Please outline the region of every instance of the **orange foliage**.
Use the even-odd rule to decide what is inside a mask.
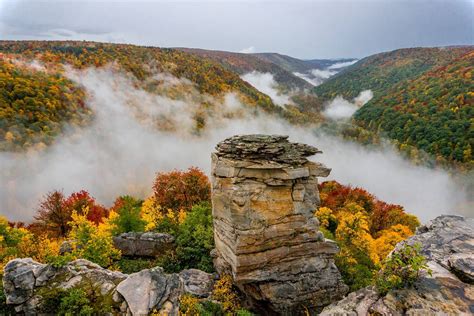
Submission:
[[[192,206],[200,202],[210,200],[210,183],[207,177],[199,168],[192,167],[185,171],[174,170],[166,173],[158,173],[153,186],[154,192],[154,196],[156,204],[160,205],[163,210],[171,209],[177,211],[181,209],[190,210]]]

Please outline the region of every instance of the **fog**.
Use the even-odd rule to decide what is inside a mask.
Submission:
[[[246,74],[240,77],[244,80],[249,83],[260,91],[264,93],[270,97],[275,104],[282,106],[291,103],[289,96],[286,95],[278,91],[278,83],[274,79],[273,75],[270,73],[263,73],[255,71]]]
[[[165,74],[158,75],[159,79],[167,78],[164,84],[189,86],[189,95],[178,100],[150,94],[135,87],[132,78],[105,68],[79,71],[68,70],[67,74],[71,79],[84,86],[89,95],[87,102],[96,114],[92,125],[81,130],[71,129],[54,144],[43,151],[24,154],[0,153],[0,212],[12,220],[31,220],[40,198],[49,191],[59,189],[66,194],[83,189],[87,190],[102,203],[109,206],[116,197],[122,194],[129,194],[144,198],[151,193],[151,186],[156,172],[197,166],[210,173],[210,155],[216,143],[234,134],[259,133],[290,134],[290,140],[304,142],[315,146],[325,152],[312,158],[322,162],[333,169],[330,178],[345,184],[363,187],[384,201],[403,205],[407,211],[416,214],[424,221],[442,213],[453,213],[459,203],[465,203],[467,196],[445,172],[416,166],[404,160],[390,147],[373,150],[307,129],[294,127],[281,120],[250,110],[240,103],[236,95],[230,94],[221,100],[198,95],[189,82],[180,80]],[[200,100],[206,100],[220,106],[219,111],[208,112],[207,129],[199,136],[194,133],[193,116],[198,109]],[[167,122],[164,126],[156,124],[163,121]],[[157,126],[170,132],[157,130]]]
[[[314,86],[317,86],[321,84],[325,81],[339,72],[344,68],[349,66],[357,62],[359,60],[354,60],[352,61],[335,63],[323,69],[312,69],[305,73],[295,72],[292,74],[303,79]]]
[[[358,96],[354,98],[352,102],[348,101],[342,97],[338,96],[328,103],[322,113],[326,117],[333,120],[347,120],[363,105],[372,99],[373,95],[372,90],[363,90]]]

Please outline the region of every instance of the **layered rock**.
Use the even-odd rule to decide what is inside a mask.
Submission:
[[[159,314],[178,315],[180,296],[186,293],[205,298],[209,296],[212,290],[214,279],[212,275],[196,269],[185,270],[177,274],[167,274],[159,267],[144,270],[130,275],[108,270],[86,260],[81,259],[73,261],[60,268],[36,262],[29,258],[24,259],[14,259],[5,266],[3,281],[7,304],[12,305],[17,313],[32,314],[45,313],[43,307],[46,299],[60,290],[75,288],[86,289],[93,292],[95,296],[93,301],[99,307],[110,306],[112,314],[135,315],[146,315],[156,310]]]
[[[413,287],[389,291],[386,295],[380,296],[371,286],[349,294],[346,298],[325,308],[321,315],[458,315],[474,315],[474,219],[457,216],[441,216],[418,228],[416,234],[407,240],[398,244],[394,252],[406,243],[411,245],[418,243],[422,245],[421,252],[427,259],[427,263],[432,272],[431,276],[425,272]]]
[[[121,251],[122,255],[126,256],[141,257],[154,257],[162,255],[168,250],[172,248],[174,241],[174,237],[171,235],[163,233],[149,232],[127,232],[114,237],[113,238],[114,246]]]
[[[278,313],[289,314],[305,308],[320,307],[340,298],[346,293],[347,287],[342,283],[340,274],[335,265],[333,257],[339,250],[335,243],[325,239],[319,229],[319,223],[313,214],[320,202],[317,184],[317,177],[329,175],[330,170],[321,164],[309,161],[307,157],[320,152],[317,148],[307,145],[289,142],[287,136],[265,135],[245,135],[231,137],[218,144],[212,156],[212,197],[215,244],[215,266],[219,273],[231,273],[237,286],[256,303]]]

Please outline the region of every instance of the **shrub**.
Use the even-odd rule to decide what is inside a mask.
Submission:
[[[116,200],[112,209],[117,215],[110,223],[116,226],[113,230],[113,234],[116,235],[127,232],[141,232],[145,231],[146,222],[141,216],[141,211],[142,201],[134,198],[130,196],[122,196]]]
[[[86,292],[80,289],[73,288],[66,292],[64,296],[62,297],[57,314],[60,315],[72,316],[79,315],[94,315],[94,310],[91,306],[91,302],[88,297]]]
[[[80,215],[73,211],[72,220],[70,224],[72,228],[68,238],[72,240],[73,250],[72,254],[74,257],[86,259],[106,268],[111,266],[115,260],[118,260],[121,256],[120,251],[113,247],[112,236],[108,230],[104,229],[100,226],[99,227],[87,220],[87,211],[85,211],[83,215]]]
[[[381,270],[376,277],[375,284],[379,293],[383,295],[393,289],[398,289],[413,285],[415,281],[419,278],[421,271],[425,270],[429,274],[431,275],[431,271],[426,264],[426,259],[420,252],[421,248],[421,244],[417,243],[412,246],[405,244],[400,250],[393,252],[391,256],[386,259]]]
[[[214,247],[214,240],[212,218],[212,211],[209,203],[204,203],[199,205],[194,206],[184,221],[179,227],[179,234],[176,240],[177,245],[176,250],[177,259],[184,264],[183,265],[182,269],[189,267],[194,267],[207,272],[213,272],[213,263],[210,254],[211,251]]]
[[[240,309],[239,299],[236,292],[233,287],[233,283],[231,275],[222,275],[220,279],[215,283],[212,294],[212,299],[219,301],[222,305],[224,312],[229,313],[233,313]]]
[[[191,211],[186,216],[184,221],[180,224],[166,216],[157,226],[157,231],[171,233],[176,236],[176,249],[163,257],[159,263],[169,272],[178,272],[184,269],[195,268],[208,272],[213,272],[213,266],[212,259],[209,252],[214,248],[214,244],[212,220],[211,208],[209,203],[203,203],[193,207]]]

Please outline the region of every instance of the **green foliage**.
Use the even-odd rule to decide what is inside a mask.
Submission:
[[[425,270],[429,274],[431,274],[431,270],[429,270],[426,262],[426,258],[420,253],[421,249],[421,244],[418,243],[412,246],[405,244],[400,250],[396,251],[386,259],[381,270],[377,276],[375,282],[376,287],[379,293],[383,295],[391,290],[411,286],[419,277],[421,271]]]
[[[111,312],[111,305],[108,303],[100,299],[92,292],[88,292],[81,288],[73,288],[65,290],[57,288],[45,290],[40,293],[42,298],[41,306],[39,312],[42,314],[50,314],[70,316],[81,315],[85,316],[88,315],[103,315]]]
[[[203,203],[195,205],[187,215],[183,223],[180,224],[175,231],[174,229],[170,232],[176,232],[176,250],[168,256],[164,256],[161,263],[167,271],[176,272],[190,268],[196,268],[208,272],[214,272],[213,268],[212,259],[209,252],[214,248],[214,244],[211,207],[209,203]]]
[[[474,83],[472,79],[472,66],[474,62],[474,54],[470,53],[441,67],[426,73],[412,80],[405,81],[386,91],[384,95],[376,97],[357,111],[354,117],[357,123],[364,128],[381,133],[396,141],[401,149],[413,147],[430,154],[440,163],[450,162],[472,167],[473,163],[474,131]],[[418,160],[417,152],[409,154],[414,160]]]
[[[126,274],[130,274],[138,272],[145,269],[149,269],[160,265],[157,260],[157,259],[152,258],[154,259],[132,258],[134,259],[126,258],[122,258],[116,262],[117,265],[120,271]]]
[[[78,289],[73,288],[73,289],[67,291],[65,295],[61,299],[58,311],[58,315],[72,316],[79,315],[88,316],[94,314],[94,310],[91,306],[90,307],[91,303],[85,291]]]
[[[427,71],[449,62],[469,52],[472,48],[466,47],[440,48],[417,48],[401,49],[379,54],[372,55],[363,59],[334,76],[322,84],[314,88],[315,93],[324,99],[331,99],[339,95],[351,99],[357,96],[361,91],[369,89],[373,92],[376,97],[385,93],[386,90],[391,88],[400,82],[417,77]]]
[[[113,234],[116,235],[127,232],[141,232],[145,231],[146,221],[142,219],[141,214],[141,208],[143,201],[134,198],[130,196],[123,196],[118,198],[113,208],[118,215],[119,216],[111,220],[110,222],[116,226],[113,230]]]

